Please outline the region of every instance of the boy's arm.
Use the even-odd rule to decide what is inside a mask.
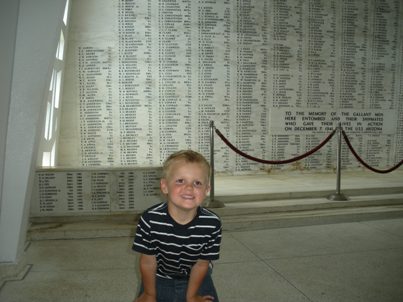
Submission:
[[[205,296],[201,297],[197,293],[207,273],[209,268],[209,261],[207,260],[203,260],[199,259],[192,268],[191,270],[186,297],[187,302],[206,301],[213,301],[213,297],[209,296]]]
[[[156,272],[157,266],[156,257],[153,255],[140,254],[140,270],[144,291],[135,302],[155,302],[157,297],[156,288]]]

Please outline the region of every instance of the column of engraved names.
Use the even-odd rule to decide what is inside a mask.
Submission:
[[[367,84],[368,88],[367,108],[386,109],[392,109],[397,110],[399,103],[399,99],[396,95],[396,84],[399,83],[396,78],[398,67],[398,58],[397,51],[401,52],[401,47],[398,43],[399,30],[398,26],[400,17],[399,12],[399,8],[401,1],[392,0],[376,2],[370,14],[370,21],[372,25],[372,32],[370,32],[369,40],[370,50],[368,58],[368,65],[370,72]],[[388,166],[393,164],[391,143],[392,135],[372,133],[368,133],[364,138],[363,156],[368,163],[373,166],[378,167]]]
[[[136,163],[136,150],[138,147],[135,128],[136,122],[135,116],[137,107],[134,103],[134,98],[136,91],[135,83],[136,63],[138,46],[135,42],[135,37],[136,23],[135,25],[136,16],[133,12],[135,1],[129,1],[119,0],[118,12],[119,56],[119,76],[118,80],[119,86],[119,129],[120,163],[123,165],[132,165]]]
[[[403,160],[403,64],[401,63],[400,65],[398,77],[399,81],[399,84],[397,88],[398,101],[397,112],[397,117],[396,124],[397,126],[395,142],[395,157],[394,162],[395,164]],[[400,36],[400,42],[403,48],[403,42],[402,44],[403,34],[403,18],[401,18],[399,23],[399,27],[401,31]],[[403,62],[403,49],[400,52],[400,61]],[[402,12],[403,14],[403,8],[401,8]]]
[[[191,115],[192,117],[192,73],[191,58],[192,54],[191,49],[191,0],[175,0],[167,2],[158,2],[158,69],[159,75],[157,96],[158,94],[159,122],[159,153],[161,161],[165,159],[168,155],[181,148],[190,148],[192,141],[192,133],[190,130],[192,126]]]
[[[152,58],[153,57],[152,50],[153,46],[152,41],[153,32],[152,27],[152,13],[151,0],[146,1],[147,5],[147,9],[145,14],[145,42],[144,61],[146,65],[145,72],[145,83],[143,91],[145,101],[148,112],[147,111],[148,117],[147,125],[148,129],[146,142],[147,150],[145,151],[145,155],[144,164],[155,164],[155,160],[154,147],[155,142],[153,132],[152,130],[155,125],[154,117],[155,118],[153,107],[155,105],[152,88],[154,87],[153,83]]]
[[[365,109],[365,92],[367,61],[362,58],[367,58],[368,48],[368,34],[369,26],[368,22],[369,10],[369,3],[356,1],[341,1],[339,13],[341,21],[340,24],[340,39],[338,47],[340,48],[339,65],[338,76],[339,74],[339,93],[338,98],[339,108],[357,108]]]
[[[261,136],[260,147],[262,151],[262,158],[268,158],[270,154],[270,150],[269,145],[271,140],[269,136],[269,111],[271,99],[269,96],[268,89],[269,86],[268,81],[268,71],[270,66],[269,61],[269,10],[269,4],[265,1],[261,7],[262,12],[259,16],[258,21],[261,26],[261,46],[260,50],[261,60],[261,67],[259,79],[260,83],[260,92],[258,97],[260,100],[261,111],[262,111],[260,123],[261,129]]]
[[[198,108],[196,117],[197,121],[197,130],[194,132],[197,137],[197,149],[205,155],[209,154],[209,140],[210,136],[209,125],[210,120],[214,120],[215,124],[220,130],[228,133],[229,127],[230,97],[230,68],[229,64],[230,46],[230,1],[208,1],[202,0],[198,2],[197,11],[198,24],[197,28],[198,34],[197,48],[198,58],[198,63],[197,70]],[[228,148],[216,148],[216,156],[221,159],[216,163],[220,165],[216,169],[221,170],[225,170],[229,168]]]
[[[305,84],[306,102],[306,108],[331,108],[335,106],[335,100],[336,36],[336,3],[333,1],[308,1],[305,8],[306,19],[306,34],[307,40],[304,41],[306,49],[306,57],[305,66],[307,71]],[[326,155],[332,148],[332,144],[327,144],[325,147],[309,157],[304,161],[305,167],[309,169],[322,168],[332,164],[326,161],[327,157]],[[306,134],[305,145],[305,152],[317,146],[324,137],[324,133],[314,133],[310,134]]]
[[[368,52],[369,10],[369,3],[356,1],[344,1],[340,3],[339,13],[341,22],[339,26],[340,38],[338,46],[340,51],[338,76],[339,80],[338,87],[339,91],[337,99],[335,101],[339,108],[350,108],[365,109],[365,90],[367,79],[367,60],[362,58],[367,58]],[[351,167],[357,167],[358,163],[349,151],[347,146],[342,146],[342,164],[344,168]],[[363,149],[363,138],[362,133],[355,133],[350,139],[358,153],[362,155]],[[346,117],[347,121],[355,117]]]
[[[367,146],[366,151],[362,156],[368,164],[369,162],[371,166],[383,169],[384,168],[394,164],[394,160],[393,162],[391,156],[392,139],[391,135],[372,135],[367,138],[366,143]]]
[[[84,166],[97,166],[105,164],[113,164],[114,158],[113,147],[112,104],[111,63],[111,48],[103,49],[90,46],[80,46],[78,49],[78,78],[80,122],[80,138],[81,164]]]
[[[152,164],[152,130],[151,126],[152,120],[151,97],[151,45],[150,41],[151,30],[150,1],[130,1],[120,0],[118,12],[119,54],[119,76],[118,80],[119,86],[119,129],[120,161],[121,165]],[[140,141],[145,138],[147,138],[145,142]]]
[[[83,211],[84,209],[83,196],[83,180],[82,173],[80,172],[68,172],[66,173],[67,205],[67,211],[73,211],[71,212],[79,211]]]
[[[157,170],[146,170],[142,172],[143,196],[146,197],[159,197],[161,196],[160,189],[160,183],[161,171]]]
[[[122,171],[118,173],[117,178],[118,178],[117,185],[118,208],[118,210],[130,210],[135,208],[135,183],[137,179],[135,172],[131,171],[127,172],[126,171]]]
[[[397,25],[399,21],[399,1],[393,0],[376,2],[371,12],[370,19],[372,27],[372,31],[369,38],[370,49],[369,56],[369,63],[370,76],[368,80],[368,98],[367,108],[380,109],[392,109],[396,108],[397,102],[395,98],[396,73],[397,67],[398,34],[399,32]]]
[[[306,107],[314,107],[318,108],[334,106],[335,55],[336,47],[336,27],[335,23],[336,19],[336,15],[335,0],[330,1],[308,1],[305,8],[306,20],[306,35],[307,39],[305,40],[306,58],[305,67],[307,71],[306,80]]]
[[[237,0],[235,5],[237,18],[236,23],[236,64],[235,86],[236,88],[236,108],[235,123],[236,135],[235,144],[243,151],[247,153],[253,154],[257,157],[263,157],[262,148],[265,144],[266,138],[262,133],[262,122],[265,103],[262,105],[261,92],[263,72],[262,64],[263,60],[260,54],[260,50],[264,25],[259,23],[264,5],[261,1]],[[239,156],[236,156],[235,171],[254,170],[259,169],[256,163]]]
[[[272,107],[288,107],[293,106],[298,107],[302,107],[302,53],[303,49],[302,44],[302,38],[303,30],[302,26],[303,10],[302,2],[292,1],[294,0],[284,1],[277,0],[272,2],[270,9],[272,13],[271,23],[270,48],[271,59],[270,60],[269,78],[270,88],[270,103]],[[302,153],[303,149],[301,143],[301,134],[296,134],[291,131],[285,132],[280,133],[275,133],[270,136],[270,158],[274,160],[283,160],[293,157]],[[295,117],[286,114],[285,126],[292,129]]]
[[[38,186],[39,212],[54,212],[57,202],[58,204],[60,190],[59,189],[56,181],[56,177],[55,173],[50,173],[45,172],[36,174]]]
[[[91,208],[90,210],[97,211],[103,211],[110,210],[110,181],[109,172],[91,172],[90,178],[91,192],[90,202]]]
[[[301,107],[302,97],[301,91],[302,79],[302,4],[292,0],[284,1],[276,0],[272,2],[271,12],[272,10],[272,22],[270,26],[271,30],[270,41],[271,66],[270,70],[271,88],[271,105],[274,107],[287,107],[292,106]]]
[[[291,158],[301,154],[301,135],[280,134],[276,134],[271,136],[272,137],[271,144],[271,155],[270,159],[275,160],[283,160]],[[292,165],[299,167],[300,163],[293,163]],[[276,166],[276,168],[288,168],[285,166]]]

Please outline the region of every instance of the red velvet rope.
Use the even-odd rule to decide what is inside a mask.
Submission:
[[[228,141],[228,140],[219,130],[215,128],[215,131],[219,137],[223,140],[224,143],[234,151],[240,155],[250,160],[265,164],[285,164],[300,160],[312,154],[322,148],[332,137],[335,133],[336,129],[331,132],[326,139],[317,146],[311,150],[303,154],[296,157],[285,160],[265,160],[254,157],[243,152],[238,149]]]
[[[403,164],[403,160],[402,160],[396,165],[388,169],[382,170],[374,168],[370,166],[361,159],[352,146],[344,130],[342,130],[343,137],[350,150],[358,161],[364,166],[374,172],[379,173],[387,173],[391,172],[399,167]]]

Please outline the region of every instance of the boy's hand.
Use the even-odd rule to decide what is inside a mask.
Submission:
[[[214,300],[214,297],[207,295],[205,296],[195,296],[187,298],[187,302],[209,302]]]
[[[142,293],[138,298],[133,301],[134,302],[155,302],[157,301],[155,296],[151,296],[146,294],[147,293]]]

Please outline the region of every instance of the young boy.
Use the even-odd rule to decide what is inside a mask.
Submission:
[[[184,150],[173,154],[164,162],[162,176],[160,183],[161,191],[166,197],[166,202],[160,203],[150,208],[144,212],[138,224],[133,246],[133,250],[140,253],[140,270],[142,281],[139,297],[134,302],[185,302],[208,301],[219,302],[211,276],[211,261],[218,260],[221,240],[221,222],[218,216],[201,206],[210,189],[209,181],[210,165],[202,155],[194,151]]]

